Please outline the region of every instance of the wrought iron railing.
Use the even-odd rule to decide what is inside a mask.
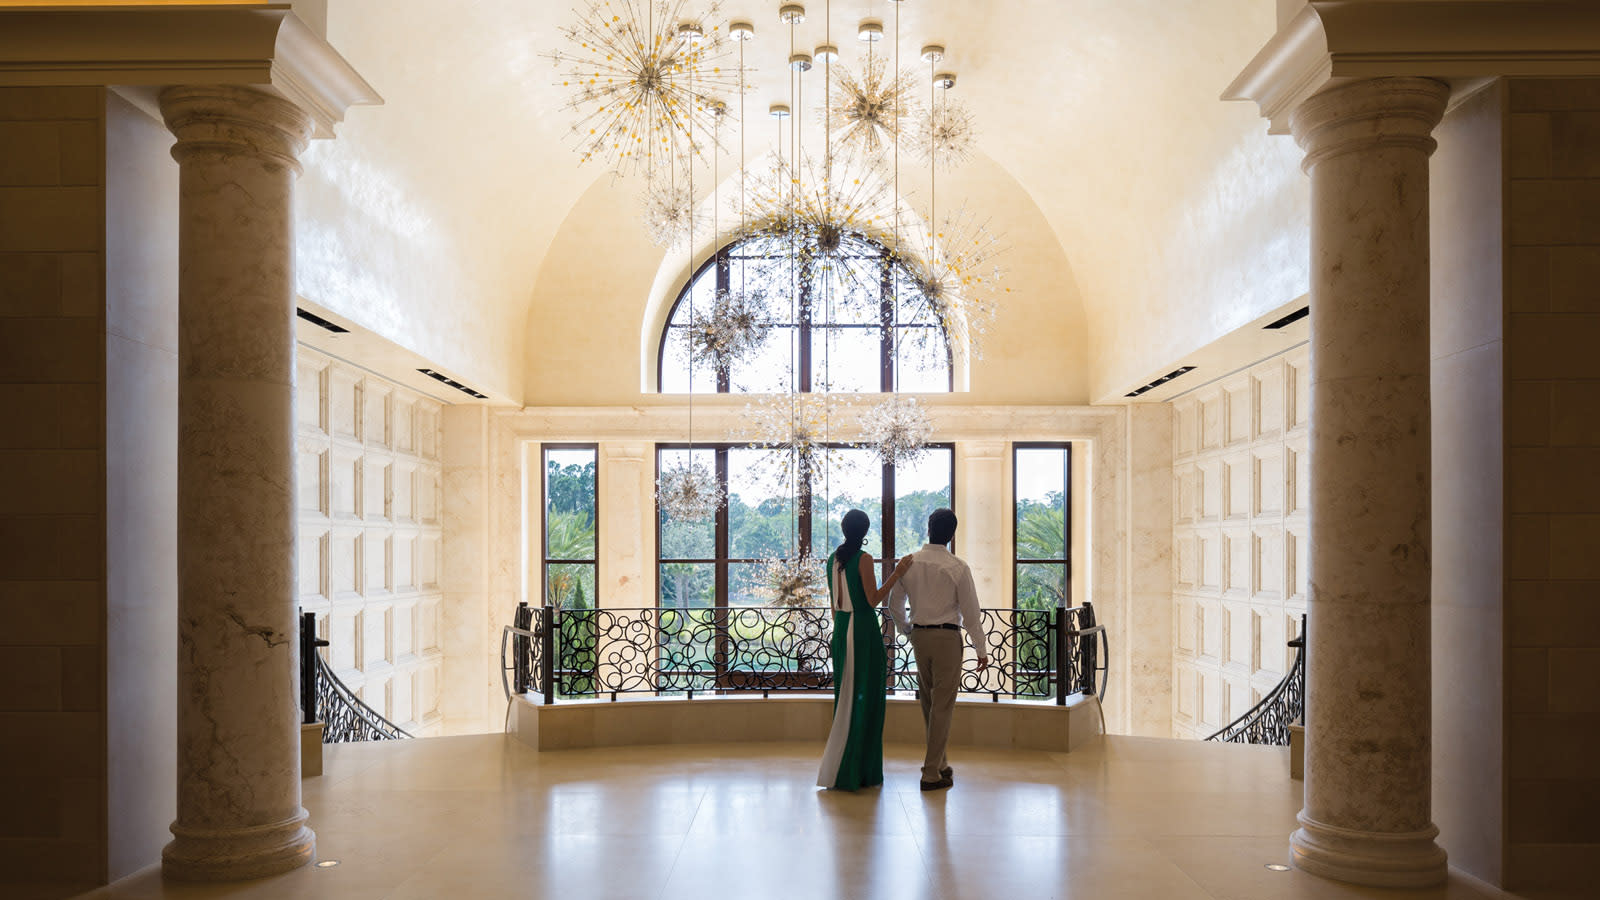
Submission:
[[[322,722],[324,726],[323,744],[412,738],[413,736],[388,720],[352,693],[317,651],[318,647],[327,646],[328,642],[315,636],[315,613],[302,613],[300,626],[301,702],[303,721],[307,724]]]
[[[1212,741],[1281,746],[1288,746],[1290,742],[1289,726],[1303,724],[1305,705],[1305,671],[1306,667],[1305,616],[1301,616],[1300,634],[1286,645],[1296,649],[1296,654],[1288,674],[1258,703],[1248,711],[1206,739]]]
[[[548,606],[536,609],[523,604],[502,636],[502,683],[508,697],[533,692],[544,700],[611,698],[629,694],[672,695],[832,691],[832,613],[828,607],[779,608],[771,607],[647,608],[562,610]],[[961,692],[993,698],[1050,699],[1062,704],[1074,693],[1104,693],[1108,636],[1095,622],[1092,604],[1077,608],[1041,610],[983,609],[989,666],[980,671],[971,655],[964,662]],[[895,631],[885,611],[878,621],[890,657],[886,691],[916,691],[917,674],[909,643]]]

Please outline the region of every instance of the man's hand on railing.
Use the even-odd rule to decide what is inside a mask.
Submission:
[[[982,671],[986,670],[989,664],[989,658],[984,655],[979,655],[977,663],[977,671]]]

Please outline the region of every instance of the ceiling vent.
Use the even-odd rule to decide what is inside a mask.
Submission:
[[[1309,305],[1288,314],[1262,327],[1267,330],[1278,330],[1309,316]]]
[[[1156,380],[1125,395],[1128,398],[1135,398],[1169,382],[1174,379],[1194,370],[1195,366],[1184,366],[1169,373]]]
[[[487,399],[487,395],[465,386],[453,379],[434,370],[420,367],[417,371],[440,382],[463,392],[477,399]]]
[[[330,332],[337,334],[348,333],[349,329],[345,328],[306,310],[297,308],[296,312],[298,317],[305,320]]]

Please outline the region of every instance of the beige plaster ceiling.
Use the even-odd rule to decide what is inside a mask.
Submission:
[[[794,44],[807,51],[824,40],[826,8],[845,64],[858,65],[864,48],[853,36],[858,19],[879,17],[890,34],[899,9],[902,65],[926,72],[915,53],[926,42],[946,45],[944,68],[960,74],[955,94],[978,111],[979,149],[1029,195],[1061,247],[1086,319],[1090,400],[1108,398],[1157,367],[1304,291],[1306,193],[1292,141],[1269,137],[1252,106],[1222,103],[1216,97],[1275,29],[1276,0],[836,0],[811,0]],[[581,166],[566,133],[571,121],[553,63],[542,57],[575,14],[565,0],[482,0],[459,4],[408,0],[329,0],[328,38],[385,97],[384,108],[353,111],[336,139],[311,150],[301,191],[301,291],[309,297],[510,396],[523,396],[529,306],[548,252],[580,197],[609,175],[598,165]],[[777,21],[777,0],[727,0],[722,15],[753,21],[759,35],[745,51],[755,72],[747,99],[749,158],[774,144],[767,104],[788,98],[789,29]],[[815,93],[822,81],[814,71],[806,87]]]

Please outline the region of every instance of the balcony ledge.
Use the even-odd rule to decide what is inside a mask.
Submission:
[[[825,742],[832,714],[832,695],[819,693],[790,696],[709,696],[692,699],[648,697],[615,701],[563,701],[545,706],[537,694],[513,698],[508,728],[517,739],[540,751],[643,745],[793,741]],[[956,746],[1068,752],[1097,739],[1103,733],[1097,697],[1075,694],[1064,706],[1038,701],[958,700],[950,742]],[[886,708],[885,743],[919,744],[925,739],[919,703],[911,697],[891,697]]]

